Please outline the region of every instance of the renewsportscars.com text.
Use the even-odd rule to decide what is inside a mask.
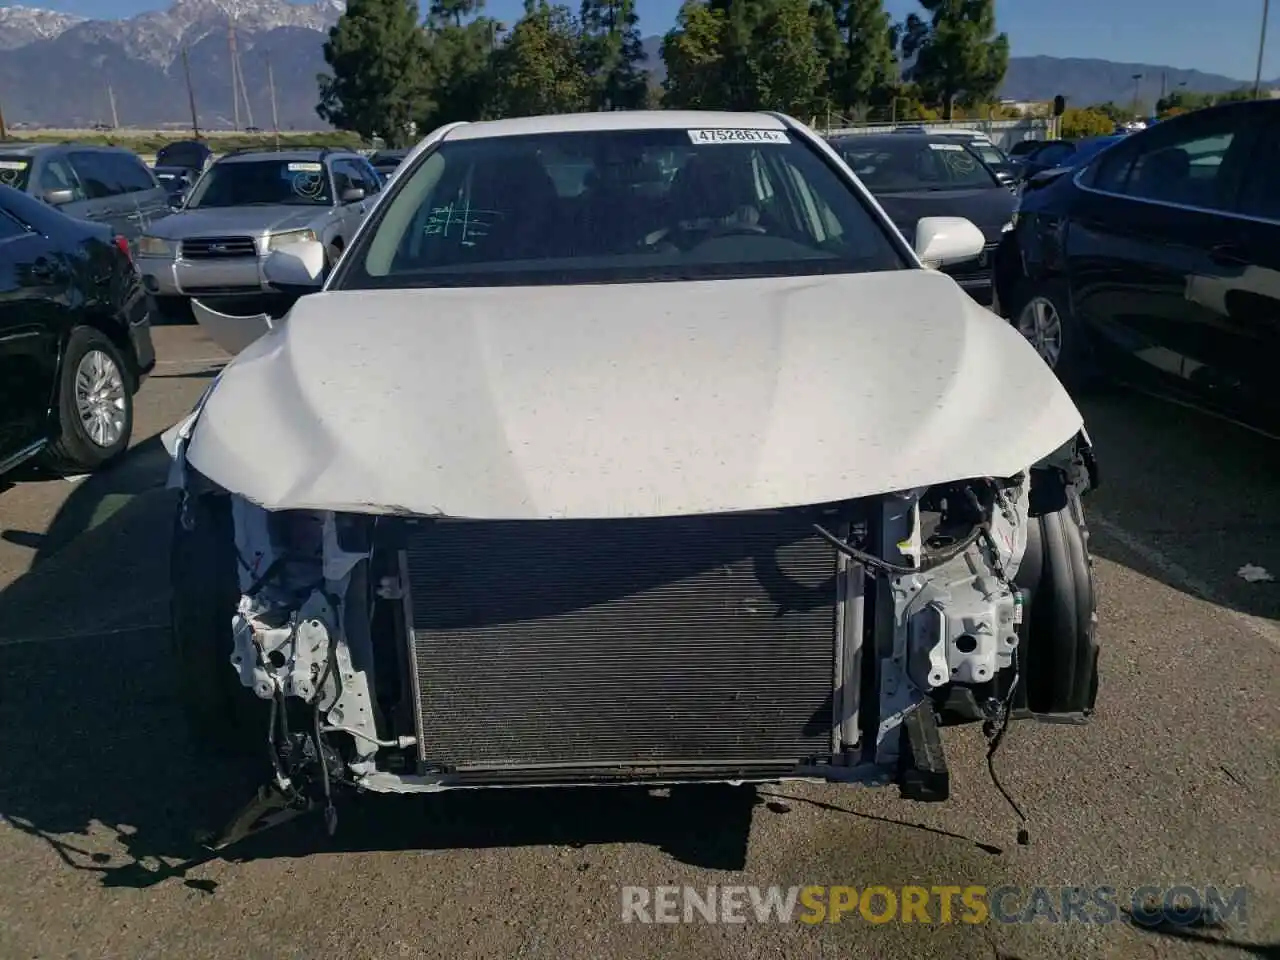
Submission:
[[[878,885],[861,886],[797,886],[623,887],[621,891],[621,920],[627,923],[836,923],[840,922],[950,924],[1086,923],[1095,924],[1130,922],[1153,927],[1163,924],[1188,925],[1210,918],[1217,922],[1246,923],[1247,890],[1243,887],[1143,886],[1123,892],[1112,886],[1079,887],[946,885],[893,887]]]

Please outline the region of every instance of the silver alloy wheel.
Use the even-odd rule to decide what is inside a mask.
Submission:
[[[82,358],[77,368],[75,380],[75,396],[76,408],[86,435],[97,446],[104,449],[109,448],[121,440],[126,426],[127,403],[123,376],[115,361],[101,350],[90,350]]]
[[[1055,305],[1048,298],[1036,295],[1032,297],[1019,313],[1017,324],[1017,329],[1035,348],[1037,352],[1051,369],[1056,369],[1062,351],[1063,333],[1062,321]]]

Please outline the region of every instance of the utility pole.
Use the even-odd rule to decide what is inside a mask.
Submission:
[[[118,118],[117,105],[112,84],[108,83],[107,90],[110,105],[112,125],[112,129],[115,130],[119,128]]]
[[[1261,95],[1261,87],[1269,12],[1269,0],[1263,0],[1263,9],[1259,43],[1259,49],[1254,88],[1254,98],[1258,99]]]
[[[181,52],[185,78],[188,94],[193,134],[193,138],[198,140],[200,136],[197,108],[191,79],[188,50],[184,44]]]
[[[7,140],[8,136],[7,127],[4,119],[2,107],[0,110],[0,140]]]
[[[233,18],[229,18],[229,44],[233,101],[233,126],[235,131],[240,131],[240,95],[238,75],[235,26]]]
[[[277,103],[272,62],[269,51],[266,51],[265,55],[268,79],[273,132],[275,140],[275,150],[280,150],[280,136],[278,120]]]
[[[236,73],[238,77],[241,96],[243,96],[247,119],[247,127],[255,127],[251,104],[248,95],[243,73],[242,64],[237,54],[236,67]]]

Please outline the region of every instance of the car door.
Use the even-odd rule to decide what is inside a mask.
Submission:
[[[1280,354],[1280,103],[1270,105],[1270,121],[1260,126],[1267,133],[1251,153],[1234,209],[1237,223],[1236,248],[1224,251],[1225,256],[1238,255],[1244,266],[1238,277],[1221,289],[1225,321],[1208,333],[1221,339],[1214,353],[1228,384],[1238,385],[1238,390],[1221,398],[1221,403],[1241,420],[1280,436],[1280,390],[1277,386],[1276,359]]]
[[[134,202],[125,195],[125,189],[118,179],[118,168],[108,159],[110,152],[85,149],[68,151],[68,161],[82,185],[86,198],[83,202],[60,208],[68,215],[108,225],[116,234],[127,235],[130,229],[136,229],[136,221],[129,219],[135,212]]]
[[[1221,331],[1227,320],[1220,289],[1245,269],[1233,252],[1241,224],[1232,213],[1245,165],[1257,133],[1240,110],[1211,110],[1141,132],[1087,166],[1077,177],[1078,190],[1072,204],[1066,246],[1073,307],[1079,319],[1095,331],[1105,359],[1120,361],[1127,373],[1160,388],[1193,394],[1204,401],[1229,379]]]
[[[69,279],[65,264],[49,240],[33,231],[0,207],[0,468],[47,437],[49,407],[53,399],[57,372],[59,335]]]

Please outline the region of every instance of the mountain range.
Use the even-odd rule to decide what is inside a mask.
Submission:
[[[186,125],[190,116],[182,53],[185,48],[201,125],[207,129],[231,129],[237,116],[233,101],[232,46],[237,52],[248,105],[241,98],[240,125],[271,127],[271,104],[268,65],[274,80],[280,129],[313,130],[324,126],[315,114],[316,76],[325,69],[321,48],[325,32],[345,10],[345,0],[176,0],[169,8],[119,20],[88,19],[25,6],[0,7],[0,107],[10,127],[87,128],[116,120],[120,126],[150,128]],[[1191,70],[1090,59],[1038,57],[1012,57],[1000,95],[1019,100],[1044,100],[1061,93],[1077,106],[1111,100],[1127,104],[1135,95],[1133,74],[1143,74],[1138,97],[1150,105],[1164,88],[1206,93],[1230,91],[1245,84],[1242,80]],[[660,36],[644,40],[651,71],[661,77]]]

